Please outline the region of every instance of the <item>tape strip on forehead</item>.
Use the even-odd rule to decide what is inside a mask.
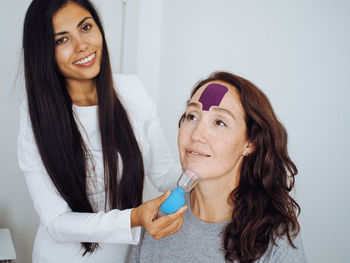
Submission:
[[[202,110],[210,111],[209,110],[212,105],[213,106],[219,106],[225,94],[227,93],[228,89],[227,87],[221,84],[215,83],[213,83],[208,85],[202,93],[199,99],[199,103],[200,101],[202,105]]]

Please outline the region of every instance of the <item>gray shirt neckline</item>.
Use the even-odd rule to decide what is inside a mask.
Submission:
[[[188,212],[183,214],[191,225],[192,225],[198,229],[205,232],[214,232],[212,233],[220,232],[230,221],[230,219],[222,222],[214,223],[210,223],[202,221],[193,214],[192,209],[190,202],[190,193],[186,193],[185,198],[186,200],[186,204],[188,208],[186,212]]]

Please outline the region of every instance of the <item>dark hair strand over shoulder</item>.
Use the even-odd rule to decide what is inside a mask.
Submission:
[[[99,28],[103,38],[103,48],[100,74],[95,78],[98,98],[98,115],[103,155],[105,185],[107,198],[111,208],[125,209],[137,206],[142,203],[142,197],[144,172],[142,155],[126,112],[116,93],[114,88],[107,46],[101,21],[95,8],[89,0],[33,0],[30,5],[25,16],[23,35],[24,62],[26,86],[29,114],[36,143],[42,160],[47,172],[58,192],[74,212],[94,212],[87,194],[87,166],[86,162],[89,158],[89,153],[79,131],[72,108],[72,102],[67,90],[65,79],[59,71],[55,59],[55,47],[52,18],[55,13],[69,2],[74,2],[89,11]],[[98,247],[98,243],[82,243],[84,250],[84,255],[88,252],[92,252]],[[118,182],[118,155],[120,155],[123,165],[123,171]]]

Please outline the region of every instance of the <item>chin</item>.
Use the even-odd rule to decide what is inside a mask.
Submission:
[[[83,74],[82,74],[81,78],[87,80],[92,79],[96,77],[97,77],[100,72],[100,70],[95,70],[93,71],[87,72]]]
[[[196,173],[202,178],[207,177],[208,172],[206,171],[209,171],[205,168],[206,167],[197,163],[188,163],[182,166],[188,168],[192,170]]]

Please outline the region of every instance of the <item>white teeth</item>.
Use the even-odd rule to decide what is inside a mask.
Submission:
[[[191,152],[191,154],[195,155],[199,155],[199,153],[195,152]]]
[[[83,64],[84,64],[90,61],[95,57],[95,53],[92,54],[86,58],[80,60],[76,62],[73,63],[75,64],[80,64],[78,65]]]

